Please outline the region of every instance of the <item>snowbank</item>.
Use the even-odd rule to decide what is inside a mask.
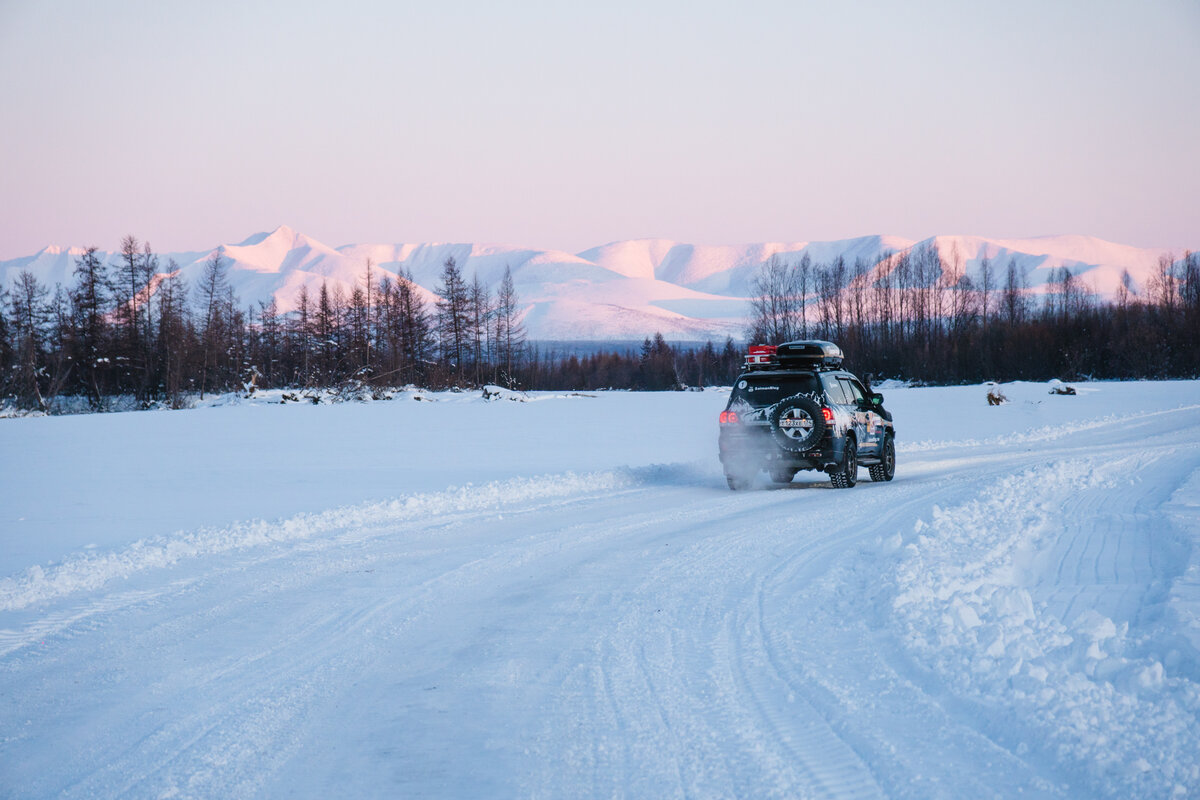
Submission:
[[[1127,474],[1140,458],[1134,457],[1056,462],[1001,479],[974,500],[951,509],[934,508],[928,520],[919,520],[891,571],[893,619],[914,659],[959,695],[985,707],[1006,709],[1011,724],[1030,727],[1050,760],[1083,764],[1093,785],[1105,795],[1148,797],[1186,796],[1200,781],[1200,691],[1190,675],[1168,677],[1161,658],[1177,651],[1153,641],[1153,631],[1130,631],[1130,621],[1117,622],[1092,608],[1074,608],[1075,616],[1065,618],[1037,592],[1044,580],[1039,570],[1063,565],[1039,563],[1065,529],[1080,522],[1065,518],[1064,502],[1082,495],[1095,499],[1128,488]],[[1158,558],[1164,562],[1179,554],[1163,530]],[[1187,591],[1189,606],[1200,594]]]

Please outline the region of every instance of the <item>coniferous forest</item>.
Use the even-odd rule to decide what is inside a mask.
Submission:
[[[529,339],[521,322],[520,301],[508,269],[497,287],[466,279],[452,258],[444,263],[436,301],[427,301],[409,275],[381,275],[368,260],[353,290],[323,285],[314,294],[302,287],[293,312],[281,313],[274,301],[243,306],[229,285],[229,261],[219,249],[206,261],[200,279],[188,285],[146,245],[127,235],[116,264],[104,263],[93,247],[77,258],[71,285],[44,286],[28,271],[0,290],[0,399],[20,408],[53,412],[66,406],[109,409],[117,398],[140,405],[181,407],[208,394],[282,387],[310,388],[423,386],[430,389],[495,384],[517,389],[666,389],[729,384],[742,364],[743,344],[732,340],[680,347],[651,331],[640,347],[568,355]],[[1099,300],[1083,278],[1059,268],[1044,293],[1033,293],[1017,262],[993,264],[984,258],[972,281],[959,259],[928,248],[888,256],[882,264],[770,260],[754,279],[746,339],[770,343],[807,338],[831,339],[843,348],[848,367],[864,375],[940,384],[999,380],[1178,378],[1200,376],[1200,258],[1190,252],[1177,261],[1165,255],[1145,287],[1125,275],[1115,300]]]

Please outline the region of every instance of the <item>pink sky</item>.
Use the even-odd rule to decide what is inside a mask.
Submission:
[[[207,248],[285,223],[332,245],[361,241],[500,241],[576,251],[616,239],[658,237],[700,243],[817,240],[887,232],[913,238],[954,233],[1007,237],[1079,232],[1142,247],[1199,248],[1200,122],[1200,6],[1189,0],[1137,4],[1082,2],[814,4],[806,2],[522,4],[349,2],[333,7],[301,3],[0,3],[0,259],[29,254],[50,243],[113,246],[131,232],[163,251]]]

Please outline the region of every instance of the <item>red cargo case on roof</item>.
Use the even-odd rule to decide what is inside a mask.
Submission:
[[[776,356],[777,347],[774,345],[751,345],[746,356],[745,365],[747,369],[767,368],[778,364]]]

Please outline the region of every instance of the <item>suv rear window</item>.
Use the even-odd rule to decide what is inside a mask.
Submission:
[[[754,408],[765,408],[787,397],[802,393],[815,394],[821,390],[814,374],[797,374],[783,375],[776,372],[742,376],[735,384],[731,398],[731,404],[743,402]]]

